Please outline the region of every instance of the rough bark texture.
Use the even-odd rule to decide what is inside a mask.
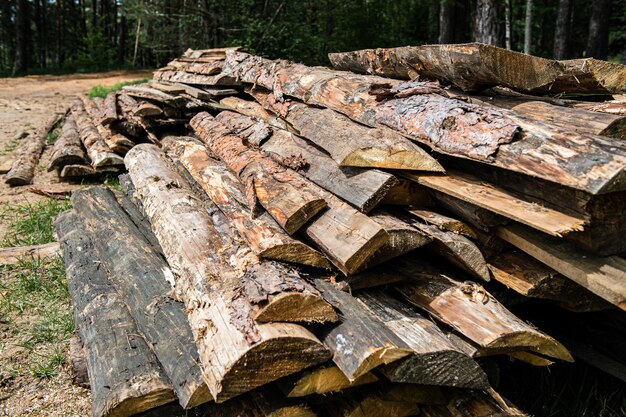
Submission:
[[[105,98],[101,109],[102,111],[102,117],[99,122],[103,125],[109,125],[113,122],[118,119],[117,101],[115,92],[109,92]]]
[[[67,212],[58,217],[55,223],[55,228],[62,247],[68,281],[68,285],[74,308],[74,315],[78,333],[86,348],[89,376],[93,401],[92,412],[93,417],[108,416],[126,416],[141,412],[169,402],[175,399],[172,387],[148,344],[140,334],[126,306],[110,282],[103,269],[95,262],[98,258],[91,242],[84,231],[76,215],[72,212]]]
[[[114,195],[108,188],[92,188],[75,192],[72,197],[72,203],[85,231],[92,241],[102,265],[129,309],[139,330],[150,343],[156,356],[173,386],[180,403],[184,408],[190,408],[211,400],[211,396],[203,380],[198,363],[198,352],[181,303],[170,299],[171,286],[167,281],[172,279],[172,272],[165,261],[154,249],[118,203]]]
[[[609,33],[609,26],[607,23],[610,18],[611,0],[597,0],[592,2],[592,8],[589,26],[589,31],[586,51],[586,56],[604,60],[607,60]]]
[[[255,254],[261,257],[324,268],[329,268],[330,264],[321,254],[305,244],[291,237],[282,230],[269,214],[264,213],[258,217],[251,217],[249,209],[246,205],[245,192],[241,183],[223,164],[211,159],[205,147],[196,142],[179,138],[166,138],[162,142],[168,153],[173,153],[189,172],[192,177],[235,227],[240,235]]]
[[[68,114],[65,119],[60,135],[54,144],[48,167],[48,171],[71,164],[87,164],[87,157],[83,147],[72,115]]]
[[[474,41],[490,45],[501,45],[501,36],[499,28],[500,10],[500,3],[496,0],[478,0],[477,2],[474,22]]]
[[[250,316],[252,308],[241,293],[241,285],[236,273],[221,256],[224,249],[218,232],[205,209],[188,187],[184,179],[168,168],[159,150],[155,146],[142,144],[135,147],[126,155],[126,162],[130,176],[170,266],[177,271],[174,282],[176,294],[184,301],[188,318],[198,349],[205,382],[216,401],[221,402],[266,383],[327,360],[328,352],[310,332],[295,324],[281,323],[256,324]]]
[[[557,16],[555,26],[553,53],[553,58],[559,60],[567,59],[569,52],[568,48],[569,44],[570,23],[572,0],[559,0]]]
[[[431,321],[425,318],[380,290],[370,290],[358,293],[357,297],[375,317],[384,322],[387,327],[398,336],[412,349],[413,354],[401,360],[381,367],[380,371],[392,382],[412,383],[470,388],[475,389],[486,389],[489,385],[487,376],[477,363],[460,350],[450,343],[442,331]]]
[[[40,126],[36,133],[24,140],[21,145],[16,158],[5,177],[5,182],[12,186],[18,186],[27,185],[32,183],[39,160],[46,143],[46,136],[60,120],[62,116],[59,114],[55,114],[47,120],[43,126]]]
[[[123,158],[111,151],[104,139],[100,134],[97,129],[94,122],[87,113],[84,104],[82,100],[76,100],[71,106],[71,111],[79,133],[82,142],[94,168],[116,165],[123,165]]]
[[[207,145],[212,152],[216,155],[248,186],[252,185],[254,196],[273,218],[284,228],[287,233],[292,234],[306,224],[311,218],[326,206],[324,199],[315,191],[296,173],[283,167],[257,150],[248,147],[239,136],[231,135],[228,128],[207,113],[198,113],[191,121],[191,125],[197,134]]]

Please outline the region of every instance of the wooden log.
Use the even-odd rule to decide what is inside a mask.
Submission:
[[[96,252],[74,212],[66,212],[56,218],[55,227],[63,252],[69,290],[72,300],[77,331],[87,350],[88,370],[92,395],[92,413],[93,417],[132,415],[175,400],[171,383],[167,378],[145,339],[141,336],[126,306],[109,281],[103,269],[99,268]]]
[[[282,392],[288,397],[302,397],[316,394],[321,395],[328,394],[363,385],[378,382],[379,378],[372,373],[366,373],[351,382],[336,365],[323,365],[314,369],[304,371],[300,374],[281,379],[277,383]]]
[[[439,405],[423,405],[420,412],[426,417],[528,417],[528,415],[517,408],[504,399],[496,392],[491,388],[485,391],[471,390],[457,390],[453,392],[449,392],[447,396],[447,404],[443,406]]]
[[[305,140],[287,131],[270,127],[271,136],[261,144],[261,150],[277,155],[285,161],[297,157],[303,159],[303,165],[298,172],[321,187],[341,198],[363,212],[367,213],[383,199],[388,189],[395,185],[397,181],[393,175],[376,170],[366,170],[350,167],[341,167],[334,161]],[[262,127],[255,128],[255,122],[247,116],[225,118],[221,115],[230,113],[221,113],[217,118],[230,128],[235,129],[239,125],[250,126],[238,134],[246,138],[258,131]]]
[[[126,86],[122,87],[122,94],[136,98],[149,100],[173,107],[178,107],[183,104],[183,100],[175,96],[165,93],[162,91],[143,85],[135,85],[131,86]],[[118,99],[120,98],[120,94],[118,94]],[[121,103],[117,102],[119,106]]]
[[[0,248],[0,265],[17,265],[25,259],[31,258],[38,259],[44,259],[56,256],[60,251],[59,244],[55,242],[45,244],[35,245],[15,247]]]
[[[626,103],[621,101],[613,100],[602,102],[601,103],[591,102],[584,102],[569,104],[569,106],[576,108],[590,111],[603,113],[615,115],[626,115]]]
[[[72,372],[72,384],[89,389],[90,387],[88,374],[87,353],[85,348],[82,342],[78,336],[75,334],[70,338],[69,345],[69,353]]]
[[[154,133],[152,132],[147,123],[143,118],[136,115],[135,114],[139,106],[139,102],[133,97],[124,93],[117,94],[117,100],[120,111],[127,125],[126,129],[134,133],[143,138],[147,137],[148,140],[153,143],[157,143],[158,139]],[[117,122],[115,126],[119,125]]]
[[[123,155],[132,147],[135,143],[121,134],[113,132],[108,126],[104,126],[100,123],[96,122],[103,118],[103,112],[95,100],[90,100],[85,98],[83,100],[85,108],[92,121],[94,121],[95,126],[99,134],[105,142],[108,147],[114,152]]]
[[[487,232],[493,227],[508,224],[511,220],[485,209],[461,199],[439,191],[438,190],[430,189],[433,197],[437,204],[465,221],[474,227],[474,232]]]
[[[602,298],[626,311],[626,260],[616,256],[605,257],[597,256],[584,252],[567,242],[538,234],[519,225],[509,225],[497,229],[497,235],[511,244]]]
[[[62,114],[55,114],[48,119],[44,125],[40,126],[35,134],[29,137],[21,143],[16,158],[13,163],[10,170],[6,173],[5,182],[11,186],[21,186],[31,184],[33,180],[38,163],[46,143],[46,136],[57,124],[62,118]]]
[[[112,166],[106,166],[95,168],[90,165],[73,164],[71,165],[65,165],[61,170],[59,177],[64,178],[72,178],[95,175],[106,173],[118,173],[121,169],[118,165]]]
[[[60,136],[54,144],[48,167],[48,171],[68,165],[73,164],[87,164],[87,158],[76,127],[72,114],[68,114],[65,119]]]
[[[330,268],[330,264],[320,253],[309,246],[289,236],[274,220],[269,214],[264,213],[257,217],[251,217],[246,203],[245,192],[241,183],[223,164],[210,158],[208,152],[205,147],[196,142],[182,138],[164,138],[162,144],[169,154],[173,154],[182,164],[196,182],[229,220],[253,252],[260,257],[293,263],[325,268]]]
[[[102,116],[100,120],[100,124],[107,126],[114,122],[118,117],[117,100],[115,92],[109,92],[105,98],[103,104],[101,108]]]
[[[615,138],[626,139],[626,118],[620,116],[569,107],[558,106],[539,101],[530,101],[513,106],[511,110],[526,118],[572,130],[582,134],[607,136]]]
[[[159,116],[163,114],[163,110],[158,106],[152,103],[145,101],[143,101],[138,103],[137,107],[133,110],[132,115],[139,117],[152,117]]]
[[[380,365],[393,362],[411,354],[411,350],[407,344],[376,318],[361,304],[351,295],[340,290],[330,283],[322,279],[317,279],[314,284],[323,294],[324,298],[334,306],[339,312],[341,321],[337,325],[319,330],[320,338],[333,354],[333,361],[349,380],[353,381]]]
[[[484,182],[473,176],[448,169],[447,176],[418,175],[409,172],[403,175],[419,184],[446,194],[510,219],[527,225],[542,232],[555,236],[561,236],[570,232],[583,230],[586,220],[570,215],[533,203],[521,200],[514,195],[500,188]]]
[[[511,250],[489,259],[489,267],[495,280],[518,293],[527,297],[559,301],[564,308],[575,311],[595,311],[609,308],[610,304],[573,281],[568,279],[530,256],[518,251]]]
[[[227,97],[220,100],[220,104],[236,112],[247,116],[257,120],[262,121],[273,127],[286,130],[293,133],[295,131],[285,121],[265,109],[262,105],[255,101],[244,100],[238,97]]]
[[[245,82],[273,89],[276,99],[280,101],[283,96],[295,97],[309,104],[327,107],[369,126],[385,126],[431,147],[439,152],[484,163],[526,176],[541,178],[556,185],[583,191],[593,195],[625,189],[626,175],[622,173],[626,154],[626,144],[529,121],[505,110],[467,103],[450,97],[433,83],[408,83],[365,75],[355,75],[316,67],[312,68],[283,61],[276,62],[240,53],[227,54],[224,72],[238,77]],[[594,162],[582,164],[581,160]]]
[[[133,148],[125,157],[130,176],[169,264],[178,273],[174,277],[175,291],[185,304],[187,316],[198,348],[201,366],[206,383],[216,402],[221,402],[264,384],[327,360],[328,352],[314,335],[299,325],[288,323],[256,324],[249,315],[252,309],[245,297],[240,295],[241,285],[236,273],[222,258],[223,248],[220,237],[203,205],[189,189],[183,178],[169,168],[158,149],[152,145],[142,144]]]
[[[584,58],[582,59],[576,59],[559,61],[563,68],[563,72],[555,81],[548,91],[556,95],[560,92],[578,94],[624,94],[626,87],[626,66],[592,58]]]
[[[287,233],[292,234],[309,222],[311,217],[327,206],[325,200],[315,191],[298,174],[283,167],[274,161],[264,156],[257,150],[252,149],[245,145],[240,137],[220,134],[224,129],[223,125],[204,112],[196,115],[190,123],[197,135],[206,143],[210,150],[222,160],[237,175],[241,178],[250,191],[267,211]]]
[[[489,385],[487,376],[478,364],[450,342],[439,328],[431,321],[425,318],[380,290],[361,291],[356,297],[375,317],[384,322],[386,326],[412,349],[413,354],[405,358],[382,367],[378,369],[392,382],[459,387],[477,389],[486,389]]]
[[[468,281],[461,283],[443,274],[431,265],[413,259],[404,261],[401,265],[403,269],[397,272],[408,276],[412,276],[412,280],[393,285],[407,301],[427,312],[439,320],[447,324],[478,345],[493,352],[527,351],[566,361],[573,361],[569,352],[557,341],[532,327],[511,313],[478,284]]]
[[[92,167],[97,168],[106,166],[123,165],[123,158],[112,152],[108,145],[98,131],[95,124],[86,111],[84,103],[80,100],[76,100],[71,106],[71,111],[75,122],[82,142],[91,161]]]
[[[165,373],[171,382],[181,406],[190,408],[211,400],[211,396],[202,378],[202,374],[198,362],[198,353],[182,304],[168,298],[172,288],[168,282],[173,275],[166,262],[143,235],[118,203],[113,193],[107,188],[93,188],[73,192],[72,203],[86,233],[92,241],[100,259],[100,263],[128,307],[138,329],[151,345],[154,352]]]
[[[215,86],[219,85],[224,86],[235,86],[240,85],[236,78],[222,73],[215,75],[208,75],[189,73],[181,71],[175,71],[165,68],[155,72],[153,76],[153,80],[162,82],[165,81],[171,82],[205,86]]]
[[[347,117],[330,109],[321,109],[301,103],[288,101],[284,102],[277,102],[275,96],[264,92],[254,91],[250,93],[267,109],[276,113],[280,116],[300,135],[306,138],[328,152],[332,159],[341,166],[366,167],[443,172],[443,167],[433,158],[420,148],[401,135],[389,129],[383,128],[371,128],[355,123]]]
[[[433,225],[443,230],[456,233],[465,237],[476,240],[477,236],[473,229],[461,221],[438,213],[433,211],[422,209],[407,209],[406,211],[427,224]]]
[[[324,409],[329,417],[399,417],[412,416],[420,414],[419,402],[432,402],[436,394],[434,387],[402,385],[397,384],[377,389],[366,387],[350,394],[339,397],[326,404]]]

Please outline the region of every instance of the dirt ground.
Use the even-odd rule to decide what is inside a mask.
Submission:
[[[96,74],[82,74],[58,76],[33,76],[0,80],[0,164],[11,158],[11,150],[20,145],[14,138],[18,133],[25,131],[31,134],[55,112],[64,112],[72,100],[78,95],[87,93],[91,87],[99,84],[109,86],[121,81],[127,81],[151,77],[151,72],[109,72]],[[40,378],[21,372],[4,385],[0,384],[0,416],[90,416],[91,403],[89,391],[72,385],[69,366],[66,362],[58,376],[48,379]],[[53,191],[62,191],[77,188],[81,184],[67,184],[59,182],[54,173],[49,173],[45,170],[51,150],[46,148],[39,165],[33,186],[11,188],[0,179],[0,207],[5,208],[9,205],[35,201],[44,198],[29,191],[33,187]],[[16,369],[29,366],[21,362],[26,361],[28,357],[24,349],[14,342],[15,336],[29,326],[33,318],[29,317],[21,317],[8,325],[0,321],[0,362],[11,363]],[[0,217],[0,239],[5,236],[8,218]],[[67,358],[67,345],[60,347]],[[0,284],[9,277],[0,277]]]

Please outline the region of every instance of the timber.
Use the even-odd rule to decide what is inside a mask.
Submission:
[[[71,164],[69,165],[65,165],[61,170],[59,177],[64,178],[72,178],[85,176],[92,175],[96,175],[110,172],[115,173],[119,172],[120,168],[118,165],[113,166],[104,166],[96,168],[90,165],[76,164]]]
[[[406,300],[422,309],[441,321],[447,324],[481,347],[495,352],[517,351],[524,350],[567,361],[572,361],[571,355],[559,342],[535,329],[511,313],[483,288],[478,284],[468,281],[461,283],[438,271],[423,261],[407,259],[397,271],[413,278],[409,281],[393,285],[404,296]]]
[[[46,136],[57,124],[62,118],[62,114],[55,114],[49,118],[43,126],[40,126],[35,134],[25,139],[22,143],[10,170],[6,173],[5,182],[12,186],[21,186],[31,184],[33,180],[38,163],[46,143]]]
[[[108,126],[118,118],[117,101],[115,92],[108,93],[103,102],[101,109],[102,118],[99,120],[102,125]]]
[[[333,361],[351,382],[380,365],[393,362],[411,354],[411,350],[402,339],[396,335],[354,298],[323,279],[315,280],[315,286],[322,292],[325,299],[338,309],[341,319],[340,323],[335,326],[320,330],[320,337],[322,341],[331,351],[333,355]]]
[[[166,138],[162,142],[168,153],[173,153],[209,197],[228,218],[249,247],[260,257],[325,268],[330,268],[328,261],[318,252],[309,246],[291,237],[285,233],[269,214],[265,213],[253,218],[249,214],[249,208],[245,206],[246,202],[245,192],[243,186],[235,176],[222,164],[210,157],[206,148],[198,143],[180,138]]]
[[[384,322],[387,327],[404,341],[412,350],[413,354],[399,361],[378,368],[391,382],[414,383],[429,385],[459,387],[475,389],[486,389],[489,385],[487,376],[478,364],[450,342],[439,328],[431,321],[425,318],[380,290],[361,291],[356,297],[377,318]]]
[[[32,258],[37,259],[42,259],[51,258],[60,253],[59,243],[55,242],[45,244],[13,247],[0,248],[0,265],[17,265],[24,259]]]
[[[175,400],[172,387],[148,344],[140,334],[127,307],[121,299],[105,273],[94,260],[98,258],[90,240],[86,235],[76,215],[70,211],[59,216],[54,224],[63,251],[69,290],[74,306],[74,314],[78,333],[86,348],[88,368],[93,403],[92,410],[92,417],[132,415]],[[132,355],[127,354],[132,348]]]
[[[316,394],[321,395],[328,394],[363,385],[378,382],[379,378],[372,373],[367,373],[362,375],[351,382],[336,365],[323,365],[314,369],[304,371],[300,374],[291,376],[284,378],[277,383],[282,392],[288,397],[302,397]]]
[[[134,319],[137,327],[150,343],[157,358],[173,387],[181,405],[186,409],[213,400],[202,378],[202,374],[198,365],[198,354],[191,331],[182,304],[169,298],[171,287],[167,280],[172,274],[166,262],[143,235],[118,203],[114,195],[108,188],[92,188],[75,192],[72,196],[72,204],[83,226],[83,230],[90,238],[101,260],[101,264],[114,284]]]
[[[95,168],[116,165],[123,165],[123,158],[112,152],[108,145],[98,131],[91,117],[88,115],[82,100],[76,100],[71,106],[71,111],[79,133],[81,141],[83,144],[91,161],[91,165]]]
[[[518,225],[509,225],[497,229],[498,236],[543,263],[602,298],[623,310],[626,310],[626,260],[616,256],[601,257],[584,252],[567,242],[561,241],[535,233]]]
[[[83,345],[79,337],[75,334],[70,338],[69,345],[69,354],[72,372],[72,384],[85,388],[90,388],[89,382],[87,358],[86,350]]]
[[[141,144],[135,147],[124,158],[132,181],[170,266],[177,271],[174,281],[176,292],[183,301],[199,353],[199,357],[205,381],[215,400],[221,402],[272,381],[328,359],[328,352],[314,335],[299,325],[288,323],[256,324],[250,316],[251,307],[245,298],[238,295],[240,283],[236,273],[220,256],[223,249],[219,235],[203,206],[189,189],[184,180],[167,166],[160,151],[152,145]]]
[[[456,233],[474,240],[477,238],[476,234],[473,229],[461,221],[441,214],[430,210],[420,209],[407,209],[408,213],[418,218],[425,223],[436,226],[440,229]]]
[[[75,164],[87,164],[87,157],[83,148],[72,114],[68,114],[65,119],[60,135],[54,144],[48,167],[48,171],[68,165]]]
[[[212,152],[225,162],[231,171],[240,177],[244,183],[253,188],[252,192],[259,202],[287,233],[292,234],[304,226],[311,218],[326,206],[324,199],[303,180],[298,174],[279,165],[278,163],[245,145],[240,137],[232,135],[221,135],[220,129],[224,129],[223,125],[207,113],[202,112],[193,117],[190,122],[196,133],[207,145]]]
[[[108,126],[104,126],[97,121],[103,119],[103,113],[102,108],[98,106],[96,99],[90,100],[85,98],[83,99],[84,107],[94,123],[96,130],[110,149],[114,152],[123,155],[134,145],[134,142],[130,140],[123,135],[112,131]]]

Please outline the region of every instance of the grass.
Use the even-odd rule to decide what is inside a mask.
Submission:
[[[129,85],[135,85],[144,83],[150,80],[150,78],[144,78],[144,79],[122,82],[118,82],[111,86],[97,85],[91,88],[88,94],[89,98],[93,99],[97,97],[104,98],[108,93],[118,91],[122,89],[122,87]]]
[[[17,205],[6,205],[0,209],[0,218],[5,219],[9,219],[10,223],[5,237],[0,242],[0,247],[35,245],[46,243],[53,241],[53,219],[60,213],[70,208],[70,203],[66,200],[47,199],[34,204],[28,203]]]
[[[4,147],[0,152],[0,156],[3,156],[9,154],[15,150],[19,145],[21,141],[14,139],[12,139],[6,143]]]

